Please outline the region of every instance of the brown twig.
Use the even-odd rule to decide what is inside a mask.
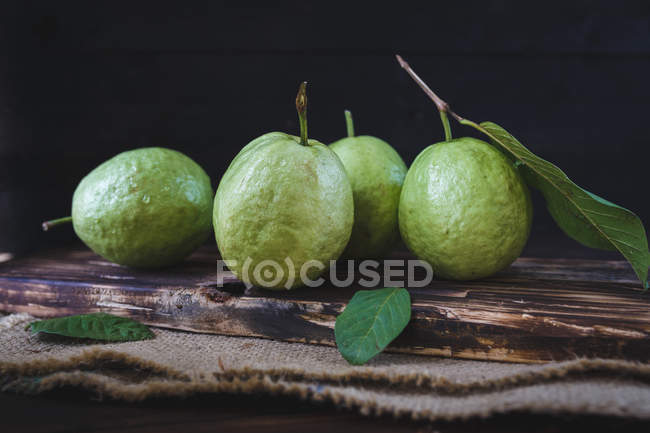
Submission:
[[[433,101],[441,113],[449,113],[453,118],[462,123],[464,119],[451,110],[449,104],[443,100],[422,80],[402,57],[398,55],[395,55],[401,67],[407,71],[407,72],[413,79],[421,88]]]

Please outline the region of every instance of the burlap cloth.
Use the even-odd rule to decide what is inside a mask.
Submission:
[[[390,414],[418,419],[449,420],[517,411],[606,415],[650,419],[650,365],[629,362],[585,359],[541,365],[514,364],[457,360],[421,356],[381,354],[364,367],[352,367],[343,360],[335,348],[260,339],[206,335],[152,328],[157,336],[153,340],[114,344],[96,344],[47,335],[32,336],[24,328],[33,318],[23,313],[0,317],[0,386],[4,392],[38,393],[64,386],[81,387],[103,397],[134,401],[155,397],[186,396],[198,393],[265,393],[279,396],[294,396],[313,401],[329,401],[341,406],[356,409],[365,414]]]

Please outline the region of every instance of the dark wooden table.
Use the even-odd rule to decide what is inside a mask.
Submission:
[[[29,396],[0,393],[1,430],[8,432],[167,432],[210,431],[321,432],[355,431],[392,432],[396,431],[413,432],[511,432],[520,431],[539,432],[584,431],[594,432],[607,431],[650,431],[650,423],[632,420],[593,416],[565,416],[517,413],[464,421],[429,423],[414,423],[406,419],[380,418],[366,418],[354,412],[339,409],[328,404],[314,404],[294,399],[251,396],[219,396],[205,395],[183,400],[173,399],[161,399],[136,404],[113,401],[95,401],[92,396],[76,389],[63,389],[43,395]],[[558,253],[565,257],[578,257],[600,259],[617,258],[615,254],[585,249],[564,238],[547,237],[544,242],[531,242],[525,253],[528,257],[557,257]]]

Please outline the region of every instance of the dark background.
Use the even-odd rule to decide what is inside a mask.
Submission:
[[[379,136],[392,144],[409,164],[420,150],[444,136],[435,107],[393,59],[399,52],[431,86],[462,115],[475,121],[492,120],[504,126],[537,154],[559,165],[579,185],[636,212],[646,222],[650,217],[646,150],[650,145],[650,2],[616,2],[608,1],[565,1],[395,2],[362,4],[247,2],[34,2],[8,1],[0,2],[0,250],[21,253],[37,248],[76,241],[71,226],[41,234],[40,221],[70,214],[71,196],[79,180],[101,162],[122,151],[143,146],[168,146],[182,151],[202,165],[216,184],[236,153],[252,139],[273,129],[297,134],[297,118],[293,103],[299,81],[309,80],[309,136],[328,143],[345,135],[343,108],[354,111],[357,133]],[[546,212],[541,197],[535,193],[536,217],[527,255],[560,255],[567,243]],[[453,122],[455,136],[475,133]]]

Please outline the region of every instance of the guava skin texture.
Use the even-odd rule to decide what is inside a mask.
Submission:
[[[121,153],[103,163],[93,170],[80,182],[73,195],[72,214],[74,230],[81,240],[95,252],[110,261],[126,266],[140,268],[157,268],[179,263],[209,237],[211,229],[211,209],[213,194],[210,179],[203,169],[191,159],[179,152],[164,148],[152,147],[138,149]]]
[[[314,267],[305,268],[307,278],[314,280],[329,266],[329,261],[338,258],[348,242],[352,229],[354,214],[352,190],[344,168],[336,155],[327,146],[310,139],[307,146],[299,144],[301,138],[278,132],[272,132],[255,139],[242,149],[232,162],[220,182],[215,196],[213,219],[216,240],[221,254],[230,269],[237,277],[256,286],[273,289],[292,289],[303,284],[299,273],[304,263],[316,261],[321,262],[326,268]],[[277,267],[264,266],[264,261],[274,261]]]
[[[345,137],[329,146],[337,154],[345,168],[352,187],[354,202],[354,223],[351,238],[342,256],[351,259],[380,258],[399,240],[398,209],[402,184],[407,171],[407,167],[397,152],[386,141],[370,136]]]
[[[429,146],[418,155],[407,174],[402,189],[399,211],[399,224],[402,237],[409,249],[419,258],[431,264],[435,274],[445,279],[468,280],[486,277],[510,265],[520,254],[528,239],[532,221],[532,206],[529,191],[521,176],[511,161],[494,147],[480,140],[469,138],[460,138]]]

